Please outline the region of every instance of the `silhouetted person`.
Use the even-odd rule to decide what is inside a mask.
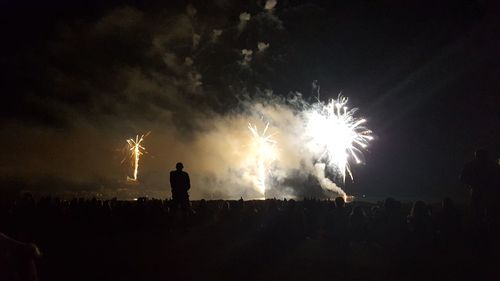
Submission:
[[[457,238],[461,230],[461,219],[460,215],[453,202],[450,198],[445,198],[442,202],[440,211],[437,215],[436,219],[438,235],[439,241],[441,246],[446,249],[450,248]]]
[[[339,196],[334,199],[335,207],[332,211],[332,216],[328,223],[330,224],[329,229],[330,233],[329,235],[332,239],[335,244],[336,248],[339,253],[344,252],[348,246],[348,233],[349,217],[349,213],[346,207],[345,203],[344,198]]]
[[[35,259],[40,255],[37,247],[31,244],[27,244],[13,239],[0,232],[0,280],[25,281],[34,281],[38,280]]]
[[[335,205],[336,208],[343,211],[345,210],[345,202],[344,198],[339,196],[334,199]]]
[[[176,170],[170,172],[170,181],[172,196],[173,206],[176,210],[179,206],[183,210],[189,210],[189,198],[188,191],[190,188],[190,181],[188,173],[183,171],[183,164],[179,162],[176,165]]]
[[[498,186],[498,177],[500,173],[498,166],[493,160],[490,160],[488,152],[482,148],[476,151],[474,160],[466,164],[461,175],[461,181],[467,185],[470,189],[471,199],[471,205],[474,217],[477,221],[484,219],[486,215],[490,216],[492,214],[487,214],[490,208],[489,212],[493,211],[495,200],[497,200],[496,195]]]
[[[402,206],[401,202],[389,197],[385,199],[380,210],[375,210],[372,230],[373,236],[371,237],[375,242],[389,253],[394,254],[399,254],[402,248],[403,242],[402,236],[404,236],[406,229],[406,223],[402,211]]]
[[[407,221],[410,232],[423,239],[428,238],[432,233],[432,225],[431,220],[427,206],[423,201],[416,201],[413,205],[410,213],[407,219]]]
[[[367,226],[368,220],[366,215],[362,207],[359,206],[355,206],[349,216],[349,229],[351,241],[356,242],[363,242],[364,239],[367,231]]]

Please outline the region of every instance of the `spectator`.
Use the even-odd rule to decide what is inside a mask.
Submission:
[[[183,171],[183,164],[179,162],[176,165],[176,170],[170,172],[170,182],[172,195],[173,207],[174,211],[180,207],[184,212],[188,210],[190,206],[189,201],[189,197],[188,190],[191,188],[189,174]]]
[[[9,237],[2,233],[0,233],[0,280],[21,281],[34,281],[38,280],[36,267],[35,263],[35,259],[40,256],[38,249],[35,245],[20,242]]]
[[[463,169],[460,180],[470,188],[470,198],[472,210],[472,215],[476,222],[481,222],[485,220],[489,213],[496,214],[496,209],[498,209],[496,202],[499,190],[498,189],[500,171],[497,164],[492,160],[490,158],[488,151],[481,149],[476,151],[474,160],[466,164]]]
[[[354,207],[350,215],[349,216],[349,234],[351,241],[356,242],[354,243],[364,242],[365,240],[366,233],[367,229],[367,218],[364,211],[362,207],[358,206]]]

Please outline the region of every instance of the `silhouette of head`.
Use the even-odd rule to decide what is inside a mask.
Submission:
[[[345,207],[345,203],[344,198],[339,196],[340,197],[336,197],[335,200],[335,206],[338,208],[343,208]]]
[[[481,161],[488,160],[489,156],[489,154],[487,150],[485,149],[480,149],[476,150],[475,154],[475,158]]]
[[[362,207],[361,206],[358,206],[354,207],[354,208],[351,213],[351,216],[356,217],[365,217],[365,213]]]
[[[401,202],[398,201],[393,198],[389,197],[385,199],[384,204],[383,204],[386,211],[391,211],[391,212],[399,210],[401,207]]]
[[[442,209],[445,210],[453,209],[454,208],[454,204],[453,200],[447,197],[448,198],[443,199],[442,204]]]
[[[416,201],[413,205],[410,215],[413,217],[421,218],[426,216],[427,214],[427,208],[426,204],[422,201]]]
[[[179,161],[176,165],[176,170],[178,171],[182,171],[183,168],[183,164],[180,162]]]

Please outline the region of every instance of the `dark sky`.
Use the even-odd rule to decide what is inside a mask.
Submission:
[[[312,95],[311,84],[315,79],[321,84],[321,98],[334,98],[342,91],[367,119],[376,137],[366,154],[366,164],[354,168],[356,183],[347,185],[349,192],[374,196],[397,196],[428,197],[456,193],[461,187],[457,179],[464,162],[470,160],[475,149],[481,147],[489,149],[494,157],[498,157],[500,141],[500,66],[499,5],[491,1],[279,1],[272,12],[264,12],[265,1],[174,1],[79,1],[2,1],[0,5],[0,26],[2,37],[0,52],[2,106],[1,121],[3,155],[0,165],[0,174],[5,182],[43,182],[47,180],[82,183],[109,182],[106,174],[123,175],[123,167],[112,165],[121,159],[113,153],[126,137],[152,130],[151,147],[167,147],[152,152],[148,174],[164,173],[180,150],[207,143],[189,145],[191,140],[198,141],[208,129],[203,122],[207,117],[218,119],[233,114],[242,98],[260,97],[263,90],[272,90],[274,95],[286,97],[291,92],[300,92],[307,98]],[[252,59],[248,64],[243,63],[241,49],[253,50]],[[184,160],[196,167],[204,155],[193,155]],[[242,12],[251,13],[251,19],[243,26],[239,19]],[[269,49],[257,53],[257,42],[269,42]],[[216,40],[212,38],[214,28],[223,32]],[[165,176],[154,181],[166,184]]]

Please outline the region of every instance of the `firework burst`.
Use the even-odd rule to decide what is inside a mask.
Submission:
[[[142,143],[143,142],[145,137],[149,135],[150,131],[145,135],[141,135],[139,138],[139,135],[136,135],[136,139],[132,138],[126,140],[128,147],[129,152],[134,171],[133,173],[133,177],[128,177],[127,175],[127,180],[133,182],[137,182],[138,178],[139,160],[142,155],[146,152],[146,150]]]
[[[256,158],[257,172],[257,179],[256,186],[259,192],[264,195],[266,190],[266,179],[269,172],[268,168],[267,168],[269,164],[276,159],[276,146],[277,142],[272,138],[275,134],[268,134],[267,132],[269,128],[269,123],[267,123],[263,131],[259,133],[257,126],[250,123],[249,122],[248,127],[253,137],[254,141],[252,147],[252,151]]]
[[[318,162],[323,162],[340,174],[343,183],[347,174],[353,179],[349,163],[354,162],[358,164],[362,162],[362,152],[367,146],[370,140],[372,140],[371,131],[364,126],[365,119],[355,117],[356,108],[350,109],[347,108],[348,98],[340,95],[337,99],[332,99],[325,103],[319,101],[308,110],[306,110],[304,115],[305,121],[305,132],[308,142],[309,148],[319,155]]]

